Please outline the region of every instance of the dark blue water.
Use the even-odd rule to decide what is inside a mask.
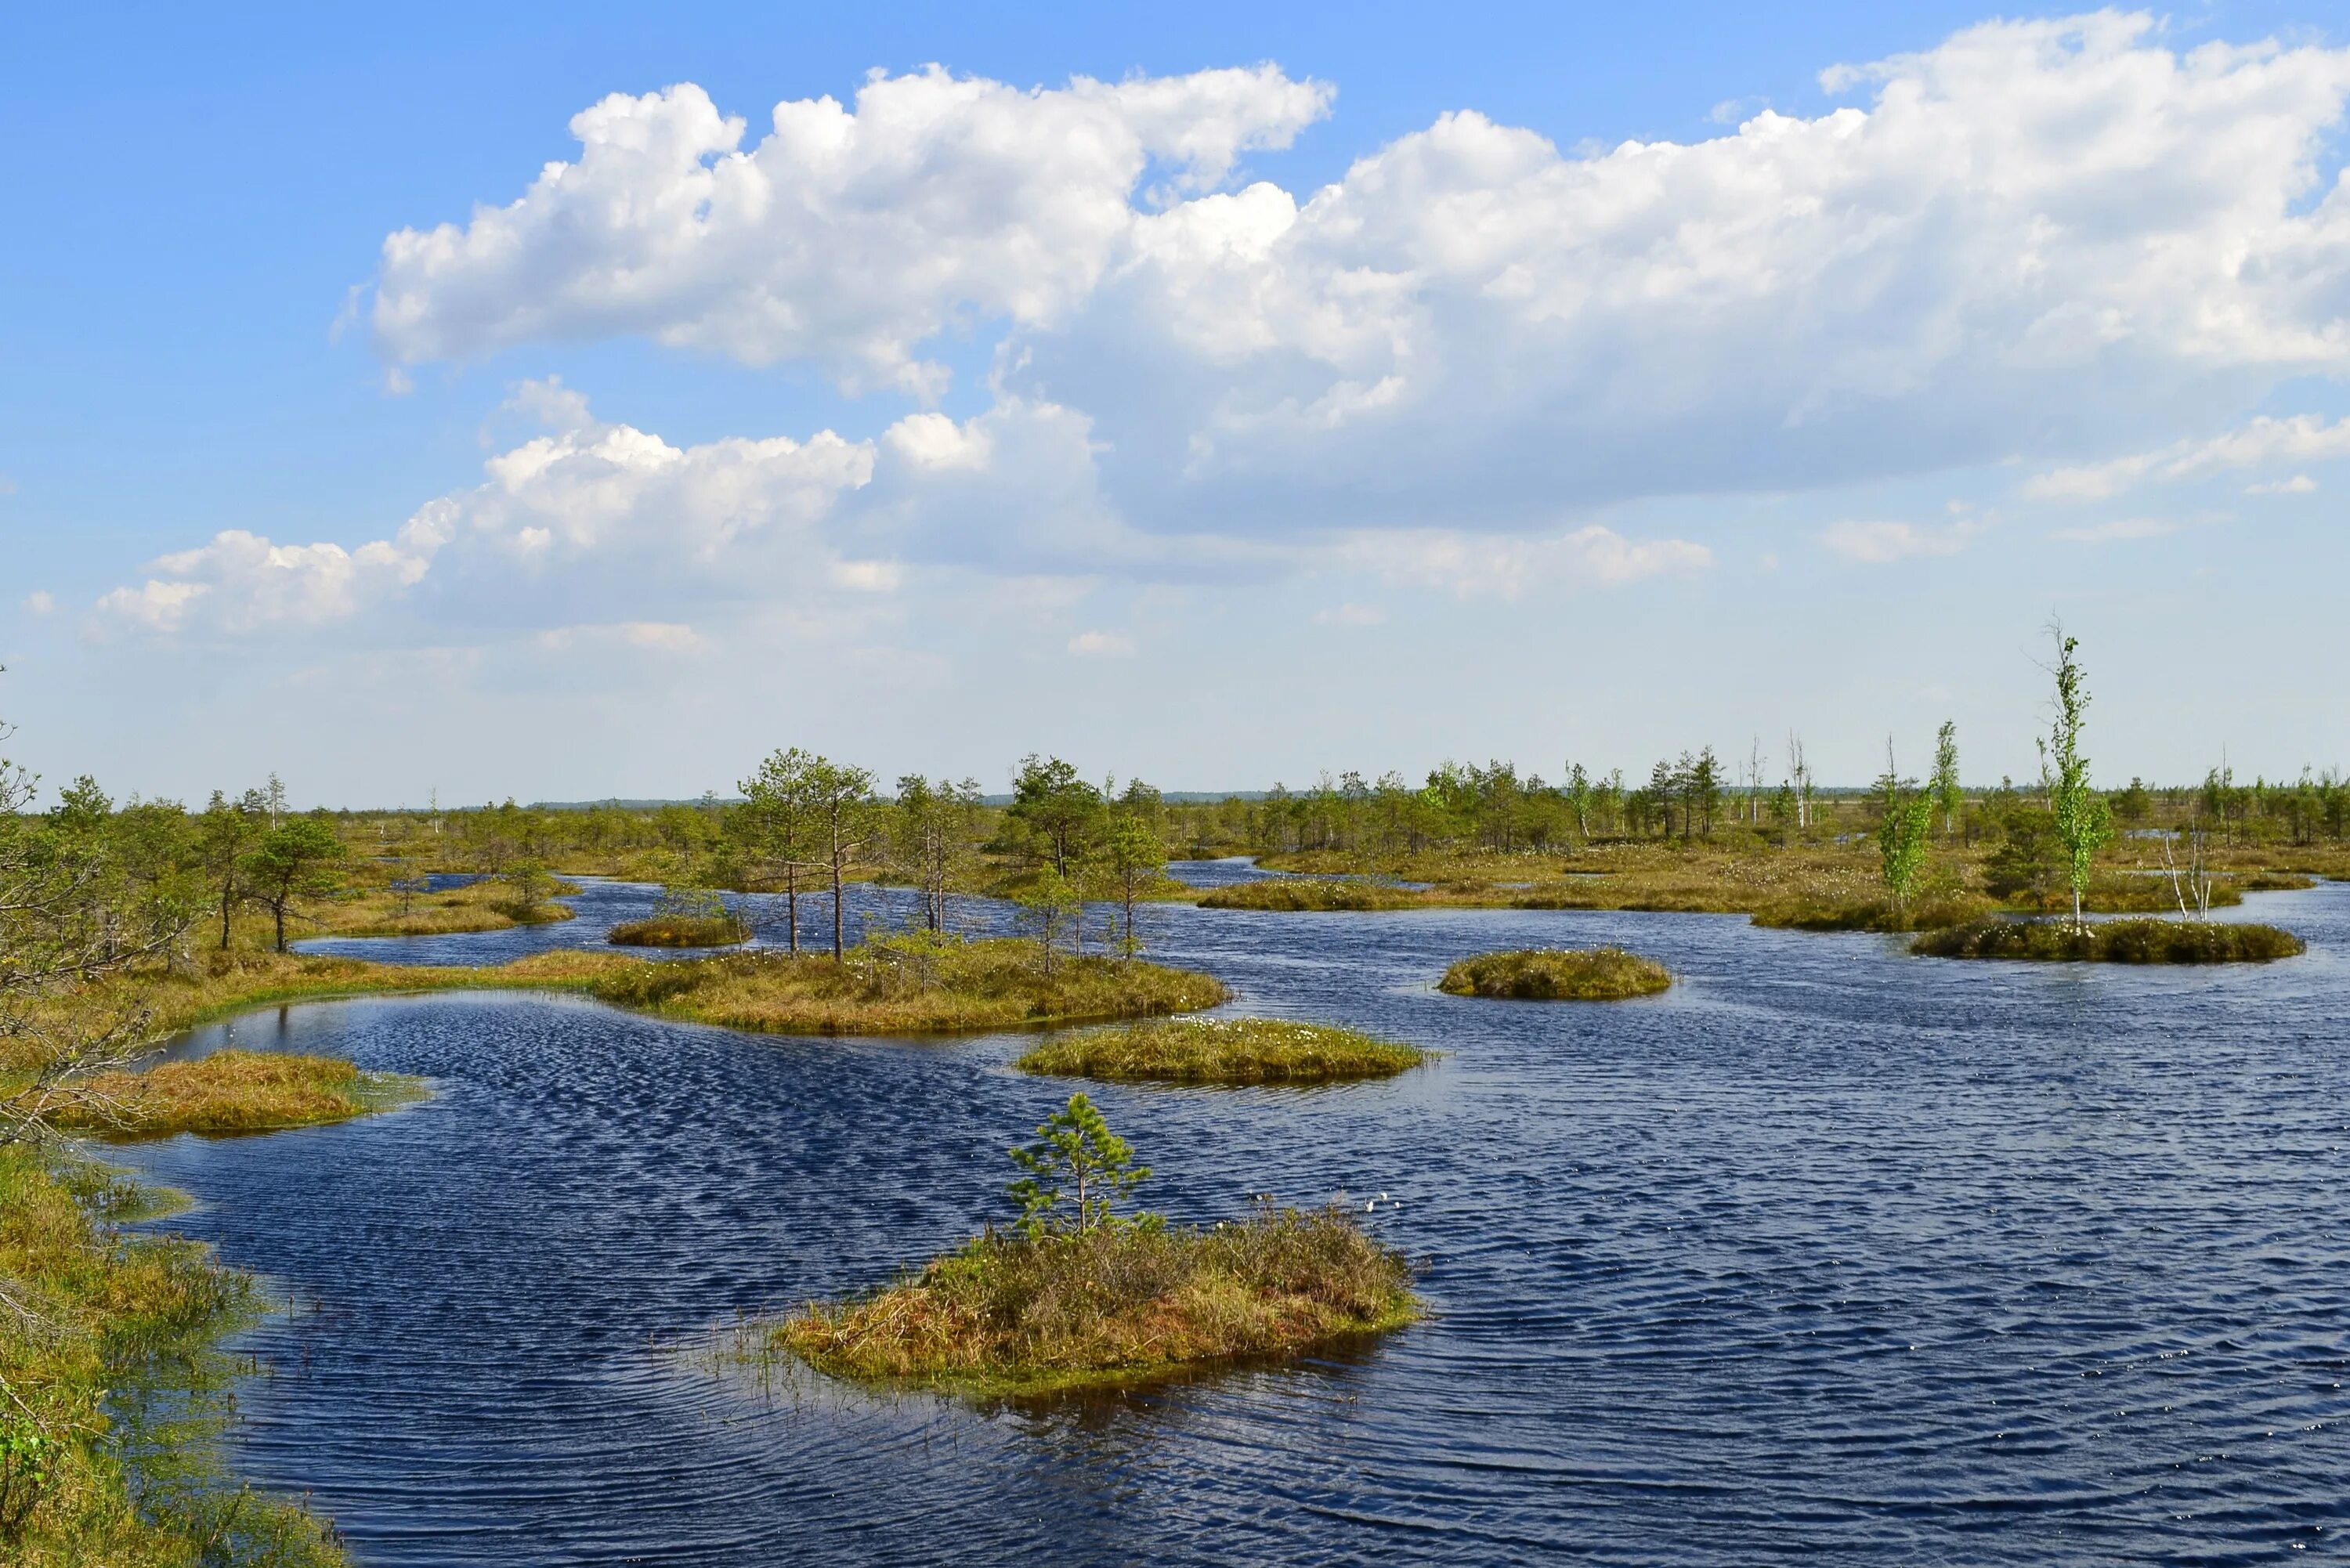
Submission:
[[[764,1039],[650,1021],[567,1000],[484,995],[313,1004],[251,1015],[192,1041],[328,1052],[436,1080],[430,1103],[343,1127],[136,1149],[140,1166],[205,1200],[174,1223],[273,1277],[296,1305],[257,1333],[239,1457],[250,1473],[335,1515],[364,1563],[976,1562],[2259,1563],[2344,1553],[2350,1485],[2350,884],[2251,900],[2312,941],[2308,957],[2271,967],[2199,971],[1956,964],[1909,959],[1887,939],[1762,931],[1735,918],[1513,910],[1278,916],[1159,906],[1146,915],[1153,953],[1224,976],[1246,1009],[1347,1022],[1444,1049],[1440,1064],[1390,1082],[1307,1091],[1089,1088],[1159,1173],[1145,1194],[1187,1219],[1232,1215],[1264,1189],[1298,1201],[1389,1194],[1370,1223],[1427,1262],[1433,1320],[1348,1356],[1099,1399],[988,1409],[928,1397],[870,1398],[789,1368],[765,1381],[692,1352],[730,1317],[873,1283],[1002,1212],[1003,1152],[1071,1087],[1008,1073],[1019,1038],[917,1043]],[[1660,956],[1683,981],[1662,999],[1600,1006],[1461,1001],[1428,989],[1449,960],[1499,946],[1612,940]],[[651,893],[601,885],[569,926],[366,946],[438,961],[590,937]]]

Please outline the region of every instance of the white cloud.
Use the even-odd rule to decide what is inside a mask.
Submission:
[[[36,616],[46,616],[51,613],[56,606],[53,596],[46,590],[36,590],[26,596],[21,603],[27,611]]]
[[[201,629],[231,635],[345,622],[393,600],[424,594],[452,618],[494,623],[572,611],[600,597],[622,609],[684,582],[702,594],[788,595],[805,576],[866,591],[891,587],[894,570],[884,562],[840,560],[816,531],[839,499],[871,479],[874,448],[824,431],[806,440],[730,438],[681,450],[629,425],[596,422],[579,395],[553,382],[525,385],[508,407],[555,423],[557,429],[486,459],[484,483],[427,502],[390,537],[348,549],[337,544],[280,545],[242,530],[224,531],[206,545],[160,558],[143,586],[117,589],[99,600],[100,623],[158,633]]]
[[[1761,109],[1721,138],[1574,151],[1466,110],[1371,151],[1321,191],[1222,185],[1241,151],[1285,143],[1328,108],[1328,90],[1266,68],[1031,91],[938,73],[868,80],[851,110],[829,100],[779,105],[774,133],[754,143],[695,87],[603,101],[574,120],[583,149],[507,205],[387,241],[374,317],[382,348],[398,362],[476,356],[518,342],[638,334],[761,362],[804,358],[857,384],[934,395],[944,379],[927,346],[967,329],[1009,327],[998,370],[1006,394],[1082,421],[1100,452],[1100,494],[1147,536],[1194,532],[1190,517],[1244,536],[1352,525],[1521,532],[1568,507],[1638,495],[1801,488],[1970,462],[2055,460],[2175,439],[2219,402],[2247,402],[2284,378],[2350,369],[2350,187],[2326,187],[2321,161],[2350,87],[2350,50],[2266,45],[2168,49],[2149,17],[2104,12],[2068,20],[1985,23],[1924,51],[1827,75],[1867,100],[1809,119]],[[906,456],[971,462],[942,421],[893,431]]]
[[[2315,493],[2320,487],[2313,476],[2303,473],[2283,480],[2250,485],[2246,489],[2246,493],[2251,495],[2289,494],[2304,494]]]
[[[2139,515],[2110,520],[2100,524],[2052,530],[2048,537],[2056,541],[2089,545],[2106,545],[2166,537],[2189,530],[2230,521],[2228,513],[2204,513],[2182,516]]]
[[[1336,607],[1317,611],[1313,618],[1315,624],[1352,628],[1378,627],[1388,619],[1384,607],[1350,602]]]
[[[1089,629],[1070,639],[1066,650],[1074,656],[1092,658],[1131,658],[1138,652],[1137,645],[1131,638],[1119,634]]]
[[[2178,441],[2164,448],[2095,463],[2062,468],[2036,476],[2024,486],[2026,494],[2042,499],[2101,500],[2143,483],[2173,483],[2204,478],[2223,472],[2350,456],[2350,417],[2330,423],[2313,414],[2289,418],[2262,417],[2214,438]],[[2301,486],[2314,490],[2314,482],[2304,477],[2255,489],[2254,493],[2302,493]]]
[[[546,165],[522,198],[425,232],[406,228],[386,239],[372,322],[379,344],[397,362],[475,357],[517,342],[636,332],[761,363],[801,358],[824,362],[847,381],[934,395],[945,383],[943,368],[917,359],[918,346],[972,315],[1044,325],[1092,288],[1118,254],[1135,219],[1130,199],[1154,167],[1178,191],[1215,186],[1247,150],[1282,147],[1329,109],[1331,90],[1264,67],[1027,91],[931,67],[912,76],[871,76],[847,109],[830,97],[776,104],[770,134],[744,150],[745,121],[725,115],[691,82],[639,97],[614,94],[572,119],[579,158]]]
[[[1950,556],[1960,552],[1981,525],[1964,520],[1936,527],[1898,521],[1843,520],[1832,524],[1819,532],[1817,538],[1831,553],[1856,563],[1882,565],[1917,556]]]
[[[691,626],[678,623],[636,621],[607,624],[578,625],[550,628],[537,634],[536,640],[542,649],[556,652],[570,651],[583,647],[611,646],[672,655],[697,655],[710,651],[711,643]]]
[[[1714,562],[1706,546],[1681,540],[1633,541],[1596,524],[1555,537],[1501,537],[1447,531],[1409,531],[1359,534],[1342,543],[1336,553],[1345,564],[1376,572],[1392,584],[1440,587],[1461,597],[1488,597],[1513,600],[1530,591],[1617,587],[1649,576],[1708,569]]]

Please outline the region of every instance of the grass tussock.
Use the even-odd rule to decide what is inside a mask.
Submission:
[[[1426,890],[1399,888],[1379,881],[1335,877],[1277,877],[1234,884],[1205,894],[1197,899],[1201,908],[1294,912],[1318,911],[1372,911],[1429,907],[1430,901]]]
[[[1261,1018],[1171,1019],[1060,1035],[1032,1049],[1014,1064],[1026,1073],[1104,1079],[1226,1085],[1305,1084],[1391,1076],[1430,1061],[1431,1053],[1340,1027]]]
[[[155,1198],[90,1166],[17,1145],[0,1147],[0,1275],[8,1301],[0,1306],[0,1560],[25,1568],[182,1568],[212,1563],[269,1563],[280,1568],[328,1568],[346,1563],[327,1525],[286,1501],[237,1486],[224,1469],[218,1438],[229,1414],[230,1359],[216,1349],[220,1339],[249,1323],[259,1305],[250,1277],[220,1267],[203,1248],[180,1239],[124,1233],[119,1224],[155,1210]]]
[[[772,1344],[826,1373],[857,1381],[980,1395],[1024,1394],[1129,1382],[1199,1362],[1291,1355],[1325,1342],[1397,1328],[1419,1316],[1406,1258],[1371,1240],[1346,1210],[1266,1210],[1246,1220],[1200,1230],[1129,1224],[1034,1239],[992,1232],[893,1285],[858,1300],[810,1305],[772,1330]]]
[[[1864,931],[1894,933],[1939,929],[1986,918],[1996,907],[1983,895],[1954,890],[1943,890],[1900,904],[1881,896],[1846,901],[1797,898],[1764,906],[1752,915],[1754,925],[1814,931]]]
[[[54,1121],[61,1128],[124,1141],[190,1133],[213,1137],[244,1135],[344,1121],[414,1101],[425,1093],[419,1081],[400,1075],[363,1072],[347,1061],[325,1057],[224,1050],[196,1060],[166,1063],[138,1072],[102,1073],[81,1085],[87,1096],[60,1109]]]
[[[614,926],[608,934],[608,942],[616,945],[674,949],[731,946],[749,940],[751,929],[737,918],[726,917],[657,917]]]
[[[602,975],[587,989],[602,1001],[699,1023],[774,1033],[889,1034],[967,1033],[1043,1024],[1100,1022],[1199,1010],[1228,1000],[1224,986],[1208,975],[1142,962],[1059,954],[1049,964],[1038,943],[1016,939],[891,938],[868,941],[836,961],[827,955],[750,952],[671,963],[639,965]]]
[[[2160,964],[2263,962],[2301,954],[2306,949],[2300,938],[2266,925],[2123,919],[2076,928],[2068,921],[1993,919],[1922,935],[1910,945],[1913,953],[1945,958]]]
[[[1618,1000],[1662,992],[1672,983],[1669,972],[1658,962],[1617,947],[1590,950],[1522,950],[1482,955],[1457,961],[1448,968],[1438,988],[1451,994],[1488,998],[1534,1000]]]

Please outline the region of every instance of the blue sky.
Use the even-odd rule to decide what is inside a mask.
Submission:
[[[145,6],[10,19],[0,43],[0,711],[22,728],[9,749],[55,779],[88,769],[117,790],[198,796],[276,768],[302,798],[346,803],[699,793],[786,742],[991,784],[1031,748],[1184,789],[1494,755],[1642,770],[1657,754],[1802,732],[1825,777],[1865,779],[1891,733],[1918,764],[1940,718],[1958,720],[1973,774],[2027,772],[2040,717],[2039,628],[2061,613],[2087,649],[2102,772],[2188,777],[2220,758],[2271,774],[2350,762],[2338,632],[2350,217],[2333,209],[2350,27],[2326,8],[2241,5],[2031,31],[1972,6],[1050,8],[405,8],[395,17],[247,7],[226,22]],[[607,124],[730,140],[534,196],[544,164],[583,161],[574,115],[684,83]],[[824,173],[823,139],[761,150],[776,104],[831,96],[855,167]],[[695,186],[736,151],[800,215]],[[448,224],[445,244],[397,260],[386,238]],[[856,101],[873,70],[897,81],[893,119]]]

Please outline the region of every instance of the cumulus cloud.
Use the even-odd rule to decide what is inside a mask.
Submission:
[[[1215,186],[1248,150],[1283,146],[1329,109],[1331,89],[1264,67],[1028,91],[932,67],[910,76],[870,78],[847,108],[830,97],[776,104],[769,134],[745,149],[746,121],[725,114],[691,82],[640,96],[614,94],[572,119],[579,157],[546,165],[525,194],[505,206],[478,209],[468,223],[402,230],[385,240],[372,320],[379,345],[399,363],[476,356],[516,342],[639,333],[760,363],[800,358],[829,365],[846,382],[932,394],[943,388],[945,370],[918,358],[918,346],[972,315],[1043,326],[1095,286],[1128,239],[1138,190],[1154,168],[1179,192]]]
[[[1920,52],[1827,72],[1825,85],[1860,100],[1812,119],[1759,109],[1722,137],[1564,152],[1539,135],[1462,110],[1368,152],[1318,192],[1229,180],[1246,149],[1284,145],[1328,109],[1329,89],[1267,67],[1028,91],[938,71],[868,80],[849,108],[827,99],[781,104],[759,141],[691,85],[595,105],[573,122],[582,150],[505,205],[387,240],[373,314],[379,343],[396,362],[473,357],[521,342],[639,334],[758,362],[806,359],[857,385],[934,396],[944,378],[924,346],[964,327],[1008,331],[1000,372],[1007,393],[1084,421],[1098,448],[1101,491],[1139,531],[1165,535],[1208,514],[1228,533],[1315,532],[1340,513],[1362,526],[1536,530],[1565,506],[1649,494],[1791,489],[1992,460],[2059,461],[2175,438],[2220,400],[2253,399],[2282,378],[2350,369],[2350,195],[2320,175],[2350,84],[2350,50],[2264,44],[2169,49],[2148,16],[2103,12],[2064,20],[1985,23]],[[908,454],[962,462],[943,423],[899,429]]]
[[[2033,478],[2024,493],[2039,499],[2094,500],[2106,498],[2144,483],[2173,483],[2205,478],[2224,472],[2275,467],[2350,455],[2350,417],[2330,423],[2313,414],[2286,418],[2262,417],[2214,438],[2175,442],[2161,449],[2089,464],[2057,469]],[[2276,485],[2254,487],[2254,493],[2298,493],[2316,486],[2303,476]]]
[[[874,449],[824,431],[806,440],[732,438],[681,449],[630,425],[597,421],[577,394],[554,381],[525,385],[507,407],[556,427],[486,460],[484,483],[427,502],[390,537],[348,549],[338,544],[281,545],[243,530],[224,531],[206,545],[159,558],[144,584],[117,589],[99,600],[99,624],[161,634],[202,630],[228,634],[342,623],[397,598],[425,597],[458,618],[500,620],[552,600],[558,612],[603,595],[623,603],[681,582],[708,593],[786,593],[808,580],[870,590],[895,583],[889,563],[840,558],[817,529],[841,496],[866,484],[873,474]]]
[[[1963,519],[1939,526],[1922,525],[1904,521],[1840,520],[1819,532],[1819,542],[1833,554],[1857,564],[1884,565],[1916,556],[1949,556],[1961,552],[1981,525]]]
[[[1529,592],[1616,587],[1655,576],[1703,570],[1714,563],[1710,548],[1683,540],[1633,541],[1595,524],[1557,536],[1527,538],[1422,530],[1359,534],[1341,543],[1335,553],[1346,565],[1372,571],[1395,584],[1439,587],[1461,597],[1517,598]]]
[[[1313,619],[1318,625],[1354,628],[1376,627],[1385,623],[1387,617],[1384,607],[1350,602],[1315,612]]]
[[[36,616],[46,616],[52,612],[55,607],[55,597],[47,590],[36,590],[26,596],[22,602],[25,608],[30,613]]]
[[[1135,641],[1125,635],[1089,629],[1070,639],[1066,650],[1073,655],[1090,658],[1131,658],[1138,650]]]
[[[2283,480],[2253,484],[2246,487],[2246,493],[2251,495],[2301,494],[2314,493],[2319,487],[2317,482],[2309,474],[2298,474]]]

